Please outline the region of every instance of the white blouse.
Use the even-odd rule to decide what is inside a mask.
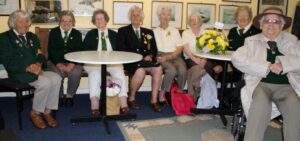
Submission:
[[[157,27],[158,28],[154,29],[154,33],[157,46],[159,52],[164,52],[166,53],[173,52],[175,51],[177,47],[181,47],[182,45],[182,40],[180,35],[178,29],[177,29],[173,27],[169,26],[165,29],[161,29],[163,28]]]
[[[183,45],[186,44],[188,44],[189,49],[192,51],[194,51],[196,48],[196,38],[197,36],[193,33],[191,29],[188,29],[184,31],[182,35],[182,41]],[[201,36],[204,32],[204,30],[202,29],[200,29],[200,34]],[[186,59],[190,58],[184,53],[184,55],[185,59]]]

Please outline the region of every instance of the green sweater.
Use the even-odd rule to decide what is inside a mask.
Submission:
[[[50,61],[56,65],[56,64],[61,63],[67,63],[70,61],[65,60],[64,57],[65,54],[70,52],[81,51],[83,50],[82,34],[77,30],[73,28],[70,33],[69,36],[67,43],[65,44],[62,36],[61,33],[60,27],[59,26],[52,29],[51,30],[49,34],[48,47],[48,56]]]
[[[42,64],[45,63],[45,59],[41,52],[40,50],[39,52],[40,47],[40,43],[36,35],[30,32],[27,32],[26,35],[27,43],[23,44],[16,34],[15,34],[13,30],[10,30],[0,34],[0,60],[1,62],[5,67],[7,71],[8,75],[8,77],[18,82],[23,83],[28,83],[37,80],[38,76],[38,75],[24,71],[30,65],[38,62]]]

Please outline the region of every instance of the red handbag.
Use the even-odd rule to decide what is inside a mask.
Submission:
[[[192,114],[190,110],[192,109],[190,108],[195,108],[196,106],[196,105],[193,100],[192,96],[186,93],[182,93],[180,89],[176,84],[175,82],[172,83],[171,92],[171,103],[172,107],[176,114],[177,115],[188,114]],[[167,95],[164,95],[164,98],[167,102],[166,96]]]

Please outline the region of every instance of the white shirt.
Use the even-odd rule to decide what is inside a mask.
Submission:
[[[15,29],[13,29],[14,33],[18,36],[20,35]],[[24,36],[24,37],[27,42],[26,34],[20,36]],[[18,37],[18,38],[19,38],[20,37]]]
[[[154,33],[157,46],[159,52],[169,53],[170,52],[174,52],[177,48],[182,46],[182,40],[180,35],[178,29],[177,29],[173,27],[169,26],[165,29],[160,28],[162,27],[158,27],[152,31],[154,31]]]
[[[60,28],[61,33],[63,40],[65,36],[65,35],[64,31],[65,32],[60,26]],[[68,38],[72,30],[72,27],[68,32],[67,30],[68,34],[67,32]]]
[[[108,29],[105,29],[104,32],[104,36],[106,41],[106,45],[107,51],[112,51],[112,49],[108,34]],[[98,47],[97,51],[101,52],[102,50],[102,45],[101,32],[102,32],[99,28],[98,31]]]
[[[188,29],[184,31],[182,35],[182,43],[184,44],[188,44],[189,49],[192,51],[196,49],[196,37],[197,37],[192,31],[192,29]],[[200,29],[200,34],[201,36],[204,32],[204,30],[202,29]],[[185,59],[186,59],[190,58],[184,53],[184,55]]]
[[[250,28],[252,24],[251,22],[244,28],[242,29],[244,29],[243,34],[247,32]],[[237,26],[237,31],[239,34],[239,30],[243,28],[239,26]]]
[[[140,33],[138,35],[140,36],[137,38],[141,38],[141,32],[140,27],[136,28],[132,26],[133,29],[135,34],[136,34],[136,30]]]

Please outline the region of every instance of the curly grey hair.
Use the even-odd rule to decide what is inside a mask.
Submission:
[[[202,15],[198,12],[193,12],[189,15],[188,20],[188,25],[190,25],[190,23],[191,17],[196,16],[199,20],[200,24],[202,24]]]
[[[128,18],[130,22],[131,20],[131,15],[133,11],[138,11],[140,15],[141,19],[142,22],[145,16],[143,11],[142,8],[141,8],[137,6],[132,6],[134,7],[131,7],[128,13]]]
[[[28,22],[28,23],[30,26],[32,22],[31,21],[31,17],[28,13],[23,10],[17,10],[13,12],[12,12],[9,17],[8,20],[8,26],[10,29],[14,29],[16,25],[16,22],[17,18],[25,18]]]
[[[172,13],[172,8],[170,6],[166,5],[159,5],[156,12],[158,13],[156,13],[159,18],[161,14],[162,14],[163,10],[167,10],[171,12],[169,13]]]

